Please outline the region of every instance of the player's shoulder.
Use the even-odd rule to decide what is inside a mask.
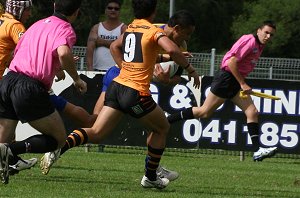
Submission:
[[[242,35],[239,39],[241,41],[249,42],[250,41],[255,41],[255,38],[253,34],[244,34],[246,35]]]
[[[153,25],[159,28],[160,28],[166,25],[165,23],[153,23]]]

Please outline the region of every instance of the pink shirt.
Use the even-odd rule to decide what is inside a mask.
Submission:
[[[61,66],[60,65],[59,58],[57,53],[57,49],[59,46],[66,45],[72,48],[76,41],[76,35],[70,23],[59,18],[54,16],[50,16],[37,22],[30,27],[21,38],[16,47],[14,57],[10,65],[9,69],[16,72],[24,74],[41,82],[44,84],[46,89],[50,89],[52,85],[55,75]]]
[[[236,56],[238,63],[237,61],[239,71],[243,77],[245,77],[251,72],[252,72],[264,48],[264,45],[260,44],[252,34],[247,34],[249,35],[243,35],[232,47],[225,55],[223,59],[221,64],[221,68],[226,70],[230,72],[230,68],[228,66],[228,61],[232,56]]]

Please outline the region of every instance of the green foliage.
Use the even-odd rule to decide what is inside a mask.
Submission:
[[[287,1],[283,0],[262,0],[260,1],[245,3],[244,7],[243,14],[236,18],[232,26],[232,30],[233,34],[236,39],[243,34],[255,32],[256,28],[265,20],[272,20],[276,22],[277,26],[277,31],[271,43],[264,52],[264,56],[290,57],[291,58],[295,57],[299,57],[300,53],[299,45],[300,43],[300,32],[299,11],[300,7],[299,0],[291,0]]]
[[[188,43],[188,49],[192,52],[210,52],[212,48],[216,48],[217,54],[224,54],[241,35],[254,32],[257,27],[263,20],[272,19],[277,23],[277,32],[271,44],[268,44],[262,56],[285,57],[300,57],[300,36],[299,13],[300,7],[299,0],[188,0],[175,0],[175,12],[179,10],[185,9],[194,15],[196,22],[196,29],[191,39]],[[75,23],[74,26],[78,37],[76,45],[82,46],[86,46],[86,41],[90,30],[93,25],[104,19],[104,1],[94,0],[83,0],[81,11],[81,15]],[[53,13],[53,4],[54,0],[33,0],[34,7],[32,10],[32,17],[25,26],[28,27],[34,22],[40,19],[48,16]],[[161,23],[167,22],[169,18],[169,0],[159,0],[158,4],[156,17],[154,22]],[[128,24],[134,19],[131,7],[131,0],[123,0],[120,20]],[[0,3],[5,3],[5,0],[0,0]]]
[[[162,164],[173,170],[179,171],[180,175],[179,179],[171,183],[167,188],[162,190],[152,189],[145,189],[140,186],[140,181],[143,175],[144,163],[145,156],[143,151],[138,154],[130,154],[120,153],[120,150],[114,153],[108,152],[101,153],[97,152],[84,153],[83,148],[77,148],[69,151],[62,156],[54,165],[48,175],[42,175],[38,165],[30,170],[23,171],[16,175],[10,177],[10,183],[7,185],[0,184],[0,197],[22,198],[43,197],[70,197],[75,198],[88,197],[115,198],[119,197],[126,198],[193,198],[197,197],[222,198],[252,197],[250,198],[273,197],[281,198],[284,197],[299,197],[300,190],[299,173],[299,163],[298,159],[289,159],[277,158],[267,159],[260,163],[254,163],[249,156],[244,162],[239,161],[239,157],[235,156],[206,154],[188,154],[186,157],[167,152],[162,159]],[[26,157],[38,155],[28,155],[27,153]]]

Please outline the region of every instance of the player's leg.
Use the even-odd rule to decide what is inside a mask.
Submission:
[[[159,176],[161,178],[166,178],[170,181],[174,181],[175,180],[179,177],[179,173],[173,170],[167,169],[165,166],[159,165],[156,172],[157,176]],[[148,131],[147,134],[147,145],[148,145],[150,140],[153,133],[150,131]]]
[[[141,186],[146,187],[164,188],[168,185],[169,181],[168,179],[158,177],[157,172],[159,165],[160,160],[163,154],[165,147],[166,140],[170,125],[169,124],[161,108],[153,102],[153,105],[156,105],[155,109],[139,119],[141,121],[152,131],[149,135],[147,141],[148,145],[148,150],[145,162],[145,174],[141,181]]]
[[[91,127],[96,119],[97,115],[91,115],[83,108],[79,106],[77,106],[69,102],[64,98],[61,96],[59,96],[55,95],[53,91],[51,90],[49,94],[50,99],[57,111],[61,112],[67,117],[74,123],[80,127]]]
[[[110,133],[123,116],[123,113],[117,110],[110,107],[104,106],[102,110],[99,114],[94,124],[91,128],[83,128],[77,129],[70,133],[66,139],[64,145],[61,149],[47,153],[42,157],[40,167],[44,175],[48,174],[54,162],[58,160],[58,158],[68,150],[74,147],[82,145],[88,143],[93,143],[98,144],[102,140]]]
[[[65,136],[65,130],[64,125],[57,111],[45,117],[29,122],[30,125],[37,130],[43,134],[41,135],[35,135],[28,138],[24,140],[7,145],[3,144],[0,145],[1,152],[6,152],[6,156],[14,156],[15,159],[17,155],[25,153],[43,153],[55,150],[60,147],[64,144]],[[8,175],[5,180],[3,181],[8,181]]]
[[[104,105],[105,93],[107,92],[103,91],[102,91],[95,105],[93,112],[95,115],[98,115],[100,112]]]
[[[15,129],[18,121],[16,120],[0,118],[0,142],[3,143],[7,143],[11,142],[13,137],[14,137]],[[1,148],[0,146],[0,176],[1,182],[5,184],[8,183],[9,173],[9,164],[13,164],[14,163],[9,160],[9,154],[7,148]],[[10,154],[11,157],[13,155],[11,154]],[[12,158],[10,159],[15,159],[16,158]]]
[[[0,127],[0,143],[4,143],[15,142],[15,131],[18,121],[14,120],[4,119],[0,119],[0,126],[5,126],[5,132],[3,127]],[[20,171],[27,169],[29,169],[34,166],[37,162],[37,158],[32,158],[27,160],[23,160],[21,157],[17,156],[14,157],[16,158],[13,158],[9,159],[9,174],[12,175],[13,175],[19,172]]]
[[[226,99],[218,97],[214,93],[210,92],[209,93],[202,106],[198,107],[191,107],[175,113],[168,116],[168,119],[169,123],[173,123],[180,120],[185,120],[197,118],[206,118],[210,117],[217,108],[224,103]]]
[[[27,122],[38,131],[42,133],[41,135],[34,135],[22,141],[9,144],[0,144],[1,151],[5,151],[5,153],[1,152],[6,156],[9,155],[16,156],[25,153],[42,153],[54,150],[63,146],[65,138],[65,130],[63,122],[60,116],[51,103],[48,92],[40,82],[18,73],[10,72],[5,76],[7,77],[6,84],[12,84],[13,87],[24,87],[14,91],[10,91],[13,89],[7,89],[10,93],[6,103],[11,105],[6,105],[6,110],[9,110],[4,115],[1,111],[1,117],[8,117],[10,112],[12,119],[16,120],[20,119],[23,123]]]
[[[97,117],[97,115],[93,114],[94,115],[89,114],[85,109],[79,106],[77,106],[69,102],[67,102],[62,112],[66,116],[70,119],[71,119],[74,124],[75,122],[77,126],[82,127],[92,127]]]
[[[252,98],[250,97],[245,98],[241,98],[238,93],[232,100],[234,104],[236,104],[245,114],[247,118],[247,122],[248,132],[251,138],[253,147],[253,151],[256,151],[253,156],[253,160],[256,161],[261,161],[266,158],[271,157],[275,155],[277,150],[277,147],[272,147],[266,148],[260,147],[259,134],[259,126],[258,119],[259,113],[253,102]]]
[[[250,136],[252,141],[253,149],[256,150],[259,148],[259,132],[258,117],[259,113],[252,100],[251,97],[243,98],[240,97],[238,93],[232,100],[232,102],[238,106],[245,114],[247,119],[248,132]]]

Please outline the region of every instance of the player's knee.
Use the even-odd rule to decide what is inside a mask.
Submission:
[[[257,118],[259,115],[259,111],[255,108],[250,108],[245,111],[246,117],[251,118]]]
[[[194,117],[197,118],[207,118],[211,117],[211,116],[213,112],[200,110],[201,111],[195,111],[194,113]]]
[[[158,133],[161,135],[166,136],[168,133],[170,129],[170,124],[167,122],[159,126],[155,129],[152,131]]]

